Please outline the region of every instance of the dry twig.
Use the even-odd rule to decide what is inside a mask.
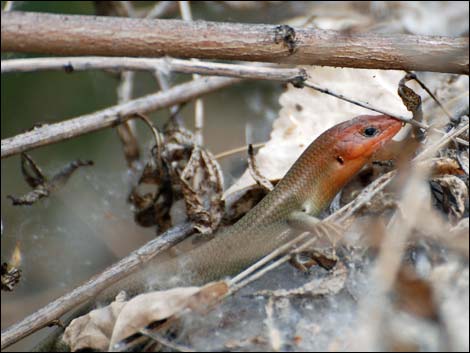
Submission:
[[[214,76],[225,76],[249,79],[276,80],[286,82],[301,82],[307,78],[305,70],[297,68],[278,68],[255,65],[230,64],[224,63],[193,61],[167,57],[158,59],[150,58],[112,57],[85,56],[83,57],[49,57],[29,58],[2,60],[1,65],[1,73],[30,72],[55,70],[64,71],[68,73],[76,71],[101,70],[108,70],[120,72],[128,70],[159,72],[173,72]]]
[[[156,255],[181,241],[192,232],[192,226],[189,224],[185,224],[176,226],[155,239],[149,242],[123,259],[109,267],[101,273],[91,278],[89,281],[45,306],[16,324],[13,325],[1,332],[1,348],[2,350],[27,336],[48,325],[54,320],[58,319],[70,310],[83,303],[94,298],[102,291],[107,288],[112,284],[125,277],[156,256]]]
[[[233,78],[209,77],[176,86],[167,91],[148,95],[131,101],[104,109],[91,114],[86,115],[54,124],[46,125],[1,141],[1,158],[7,157],[35,148],[68,139],[87,133],[116,125],[126,120],[135,113],[143,113],[167,107],[190,100],[194,98],[240,81],[241,80]]]

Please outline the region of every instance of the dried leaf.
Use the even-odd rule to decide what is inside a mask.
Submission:
[[[130,200],[136,208],[135,219],[142,226],[158,225],[161,232],[171,226],[171,216],[172,206],[179,200],[183,199],[185,204],[187,217],[201,233],[210,233],[218,227],[224,212],[224,203],[222,199],[223,185],[223,180],[219,165],[210,152],[203,148],[194,144],[192,133],[180,128],[166,131],[160,153],[156,153],[158,149],[153,149],[152,158],[144,169],[138,184],[131,193]],[[144,193],[139,190],[145,186],[151,186],[155,191]]]
[[[12,291],[19,282],[21,278],[21,271],[20,267],[22,262],[22,255],[19,241],[18,240],[8,262],[2,264],[1,269],[1,291]],[[2,233],[3,231],[3,222],[2,224]]]
[[[219,166],[211,153],[205,150],[200,147],[196,146],[193,150],[191,157],[180,176],[182,191],[187,211],[188,217],[192,222],[195,229],[204,234],[213,232],[219,225],[224,212],[224,201],[222,200],[223,190],[223,180],[221,171]]]
[[[19,282],[21,278],[21,269],[19,269],[7,263],[3,263],[1,267],[1,290],[4,291],[12,291],[14,288]]]
[[[21,170],[25,180],[31,188],[35,188],[40,185],[45,183],[46,179],[42,171],[39,166],[35,163],[29,155],[25,153],[21,153]]]
[[[124,301],[120,298],[104,308],[93,310],[89,313],[72,321],[65,331],[63,340],[71,347],[72,351],[85,348],[106,351],[125,339],[138,333],[144,328],[153,323],[163,324],[175,320],[187,310],[203,312],[227,293],[228,287],[225,282],[214,282],[201,287],[183,287],[162,291],[151,292],[139,295],[128,301]]]
[[[456,175],[462,175],[464,171],[461,168],[458,162],[454,159],[446,157],[442,157],[438,158],[434,158],[429,160],[423,163],[431,163],[431,172],[433,176],[438,176],[447,174]]]
[[[170,215],[170,211],[174,201],[182,198],[180,187],[179,174],[186,164],[190,157],[193,146],[192,138],[192,134],[188,131],[182,129],[166,130],[165,132],[162,145],[152,147],[151,156],[145,166],[137,185],[133,189],[129,197],[129,201],[135,206],[135,219],[138,224],[145,227],[157,225],[160,232],[167,230],[172,224]]]
[[[63,341],[70,347],[71,351],[75,351],[83,349],[90,349],[103,351],[107,351],[109,346],[109,341],[117,318],[126,304],[126,301],[116,300],[105,307],[91,311],[87,314],[73,320],[65,330],[63,337]]]
[[[407,81],[416,79],[416,75],[412,73],[408,73],[400,80],[399,85],[397,92],[401,99],[407,110],[413,113],[413,119],[421,122],[423,118],[422,103],[421,97],[410,88],[405,85]]]
[[[357,176],[352,179],[342,190],[340,202],[340,206],[344,205],[350,202],[357,197],[357,196],[364,188],[366,186],[384,174],[387,173],[395,168],[395,164],[390,161],[384,161],[380,162],[375,162],[366,166],[359,172]],[[377,204],[372,207],[367,207],[367,211],[375,212],[377,211],[373,208],[378,206],[377,210],[383,209]],[[388,205],[388,200],[381,200]],[[376,200],[377,203],[380,200]]]
[[[34,190],[20,197],[15,197],[10,195],[6,196],[12,200],[13,205],[31,205],[40,199],[48,196],[52,193],[64,186],[72,174],[79,168],[83,166],[93,166],[93,161],[84,161],[78,160],[70,162],[49,180],[45,177],[37,164],[27,154],[23,153],[21,161],[21,168],[26,181]],[[32,172],[29,171],[30,168]]]
[[[253,293],[253,296],[262,296],[278,298],[298,296],[323,296],[334,295],[341,291],[344,287],[348,276],[349,271],[342,262],[338,262],[332,271],[329,271],[326,276],[319,278],[315,278],[302,286],[297,288],[286,290],[285,289],[270,291],[272,290],[264,290]]]
[[[415,120],[419,122],[423,122],[423,117],[422,102],[421,97],[412,89],[405,85],[407,81],[416,79],[416,75],[412,73],[407,73],[402,79],[399,83],[397,92],[408,111],[412,112],[413,116],[413,120]],[[415,135],[419,141],[423,140],[425,136],[423,130],[417,127],[412,127]]]
[[[264,177],[257,167],[252,144],[249,144],[248,153],[249,157],[248,159],[248,163],[250,174],[252,177],[260,187],[264,189],[268,192],[272,190],[274,187],[272,183],[266,178]]]
[[[460,220],[463,216],[468,205],[468,189],[466,184],[462,180],[455,176],[451,175],[446,175],[432,178],[430,182],[434,205],[445,213],[453,221]]]

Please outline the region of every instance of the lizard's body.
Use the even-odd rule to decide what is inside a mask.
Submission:
[[[303,153],[272,191],[240,220],[232,226],[216,233],[213,239],[181,256],[163,263],[154,264],[152,260],[146,265],[144,270],[132,274],[101,294],[98,300],[109,299],[121,289],[134,293],[144,291],[150,287],[160,289],[175,285],[190,285],[201,284],[235,274],[252,264],[287,241],[301,229],[308,229],[316,215],[326,208],[337,193],[370,159],[377,150],[400,130],[402,123],[390,117],[383,116],[360,116],[331,128],[318,137]],[[46,339],[39,349],[49,347],[50,339]],[[178,280],[171,281],[172,277]]]
[[[315,217],[327,207],[336,194],[369,160],[372,154],[400,130],[402,122],[386,116],[362,116],[337,125],[326,131],[309,146],[273,190],[240,220],[232,226],[216,233],[213,239],[177,258],[155,266],[151,264],[146,265],[146,269],[121,282],[105,295],[106,300],[119,289],[135,292],[139,292],[148,288],[161,288],[178,285],[189,285],[200,284],[235,274],[239,272],[292,238],[297,232],[293,231],[292,224],[300,221],[291,216],[302,214]],[[366,136],[365,129],[375,129],[372,136]]]

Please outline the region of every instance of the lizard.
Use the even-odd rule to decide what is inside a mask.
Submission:
[[[324,132],[309,145],[273,190],[269,193],[252,209],[235,224],[217,232],[211,240],[180,256],[154,266],[151,260],[144,269],[125,278],[114,285],[100,297],[108,299],[119,290],[135,293],[150,289],[189,285],[199,285],[236,274],[291,239],[299,233],[294,230],[311,230],[319,220],[315,218],[327,207],[338,192],[371,158],[375,153],[401,129],[402,122],[386,115],[362,115],[334,126]]]
[[[142,270],[132,273],[98,295],[97,302],[112,299],[119,290],[134,293],[138,293],[149,289],[202,284],[236,274],[291,239],[296,233],[290,230],[311,230],[319,221],[317,217],[329,204],[346,183],[352,179],[381,147],[395,136],[404,124],[400,121],[387,115],[362,115],[336,125],[324,132],[309,145],[271,192],[266,195],[260,202],[232,226],[217,232],[211,240],[178,257],[159,263],[150,260]],[[51,343],[49,337],[36,349],[41,351]]]

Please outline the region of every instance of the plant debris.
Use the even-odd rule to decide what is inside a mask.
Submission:
[[[18,284],[21,278],[21,269],[19,269],[7,263],[2,263],[1,270],[1,290],[4,291],[13,291],[14,287]]]
[[[341,262],[337,262],[336,266],[324,276],[314,277],[308,282],[297,288],[290,289],[270,290],[263,290],[254,292],[251,296],[263,296],[273,298],[280,298],[298,296],[323,296],[334,295],[340,292],[344,288],[348,275],[348,271],[345,265]]]
[[[272,183],[260,173],[257,167],[253,148],[252,144],[249,144],[248,151],[248,164],[250,173],[252,177],[261,188],[265,189],[266,193],[267,192],[271,191],[274,187]]]
[[[169,228],[172,223],[172,208],[178,200],[184,200],[186,216],[192,223],[195,229],[204,234],[210,233],[218,227],[224,212],[224,203],[222,199],[223,189],[223,179],[219,164],[208,150],[195,144],[193,136],[190,132],[181,128],[169,128],[164,131],[162,146],[152,148],[152,155],[144,169],[137,185],[132,191],[129,199],[136,209],[135,216],[137,223],[143,226],[150,226],[157,225],[160,232]],[[145,186],[152,186],[155,190],[145,193],[139,190]]]
[[[14,287],[20,282],[21,278],[21,272],[22,272],[20,268],[22,260],[22,256],[19,242],[18,241],[12,253],[8,262],[2,263],[1,270],[1,291],[13,291]]]
[[[40,168],[27,153],[21,153],[21,170],[25,180],[29,186],[34,189],[21,197],[16,197],[9,195],[7,197],[12,200],[13,205],[32,205],[40,199],[51,196],[51,194],[64,186],[72,174],[80,167],[93,165],[93,161],[86,161],[76,160],[69,163],[50,179],[45,176]]]
[[[151,292],[139,295],[127,301],[124,294],[120,292],[115,301],[105,307],[94,310],[87,314],[73,320],[66,329],[63,338],[64,342],[70,346],[73,351],[86,348],[97,350],[121,350],[124,339],[126,345],[136,338],[141,331],[153,323],[158,323],[151,326],[153,331],[164,330],[174,323],[187,311],[205,312],[208,307],[214,305],[221,297],[227,293],[228,288],[225,282],[214,282],[201,287],[181,287],[163,291]]]
[[[408,73],[400,80],[397,92],[408,111],[412,112],[413,116],[413,119],[419,122],[423,122],[423,117],[422,102],[421,97],[412,89],[406,86],[406,82],[410,80],[415,80],[417,76],[413,73]],[[416,138],[421,141],[425,138],[424,132],[422,129],[415,127],[413,128]]]

